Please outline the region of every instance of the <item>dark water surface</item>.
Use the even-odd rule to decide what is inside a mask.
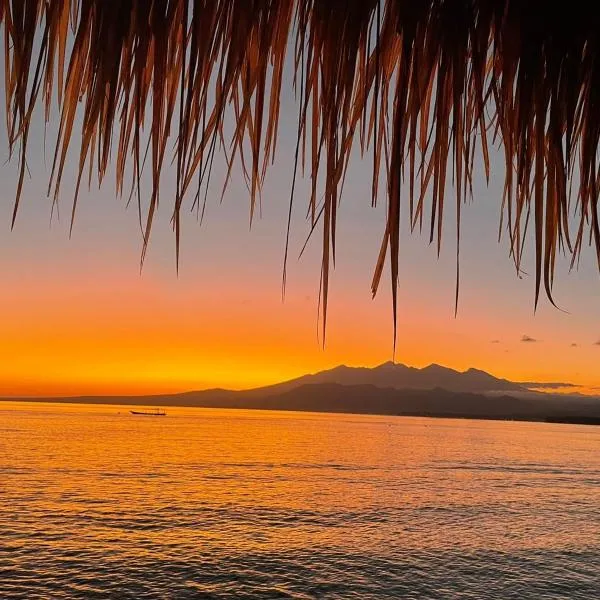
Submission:
[[[178,598],[397,598],[600,599],[600,428],[590,426],[220,410],[170,409],[166,418],[131,416],[126,407],[0,403],[0,598]]]

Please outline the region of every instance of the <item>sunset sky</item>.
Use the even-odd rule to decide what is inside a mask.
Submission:
[[[101,187],[82,192],[72,238],[68,234],[76,155],[72,154],[64,176],[59,215],[51,218],[51,202],[45,195],[54,146],[47,142],[45,165],[40,115],[31,134],[28,178],[15,229],[9,231],[16,181],[16,160],[2,167],[0,261],[2,292],[0,299],[0,396],[169,392],[220,386],[242,388],[266,384],[341,364],[373,366],[392,358],[392,315],[388,280],[375,300],[371,300],[370,283],[384,225],[385,197],[373,210],[370,195],[371,163],[356,156],[349,171],[339,215],[338,260],[332,279],[326,344],[324,349],[316,333],[321,241],[317,235],[300,261],[296,260],[309,228],[304,216],[309,193],[306,178],[297,189],[285,302],[281,298],[282,263],[295,140],[296,106],[291,95],[283,101],[277,163],[269,170],[262,198],[262,214],[249,229],[248,195],[238,168],[221,205],[219,201],[225,171],[222,158],[215,167],[204,223],[200,225],[193,213],[184,218],[180,272],[176,275],[174,238],[169,221],[175,187],[173,172],[164,172],[161,205],[144,268],[140,275],[141,236],[136,207],[115,196],[113,171]],[[600,283],[593,253],[586,247],[579,270],[568,274],[568,261],[560,265],[555,298],[565,313],[551,307],[544,297],[534,316],[534,277],[517,278],[509,256],[506,236],[497,244],[497,230],[504,171],[500,153],[492,155],[493,178],[488,188],[479,169],[473,203],[464,209],[459,313],[454,319],[455,246],[452,187],[448,187],[446,230],[440,260],[425,236],[410,236],[406,226],[401,244],[399,323],[396,361],[419,367],[435,362],[459,369],[477,367],[514,380],[568,381],[590,388],[600,385]],[[0,146],[9,158],[4,129]],[[525,265],[534,273],[530,254]]]

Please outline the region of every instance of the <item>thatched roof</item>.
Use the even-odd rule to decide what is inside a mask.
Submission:
[[[299,112],[296,157],[312,177],[311,216],[323,230],[322,296],[326,308],[330,265],[335,255],[335,234],[339,195],[352,145],[360,147],[373,169],[373,203],[378,197],[377,180],[381,171],[387,182],[387,221],[372,286],[374,294],[379,286],[386,255],[389,259],[395,313],[401,205],[406,203],[412,226],[421,226],[424,213],[432,215],[427,225],[432,240],[440,241],[446,179],[452,176],[456,192],[453,202],[460,222],[461,205],[471,189],[475,155],[481,155],[488,174],[488,146],[496,139],[503,146],[506,162],[503,229],[508,230],[514,262],[518,270],[528,229],[536,245],[536,303],[542,285],[550,299],[557,252],[563,249],[575,259],[584,243],[593,242],[600,261],[598,142],[600,134],[600,20],[595,3],[489,0],[0,0],[0,21],[4,24],[7,121],[11,150],[19,155],[21,173],[16,192],[15,215],[22,189],[30,120],[35,104],[43,104],[49,117],[54,96],[59,101],[61,120],[48,192],[57,199],[68,147],[75,136],[82,141],[74,207],[81,182],[95,171],[101,181],[111,160],[116,164],[118,189],[139,197],[140,172],[147,161],[152,177],[152,193],[145,217],[145,245],[159,198],[159,179],[164,164],[175,160],[178,187],[173,194],[173,220],[177,245],[183,204],[201,203],[216,148],[224,147],[230,164],[240,156],[254,208],[266,171],[276,151],[279,107],[286,53],[293,53]],[[226,140],[225,117],[233,115],[236,125]],[[401,196],[401,181],[408,181],[410,193]],[[149,126],[149,138],[142,136],[142,125]],[[317,186],[319,172],[323,174],[324,188]]]

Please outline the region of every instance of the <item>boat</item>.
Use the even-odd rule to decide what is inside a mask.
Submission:
[[[166,416],[166,412],[163,410],[159,408],[154,408],[156,409],[138,410],[130,410],[130,413],[134,415],[153,416]]]

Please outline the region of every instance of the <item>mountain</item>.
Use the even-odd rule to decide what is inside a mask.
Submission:
[[[489,393],[507,392],[518,393],[528,392],[528,388],[518,383],[495,377],[486,372],[472,368],[462,372],[435,364],[430,365],[421,369],[391,362],[386,362],[374,368],[339,366],[332,369],[301,377],[275,385],[259,389],[256,393],[261,395],[286,391],[308,384],[336,383],[342,385],[370,385],[380,388],[386,388],[422,390],[430,390],[438,388],[456,392]]]
[[[531,391],[529,387],[555,386],[559,384],[530,383],[524,385],[495,377],[484,371],[472,369],[461,372],[435,364],[420,369],[388,362],[373,368],[339,366],[335,368],[266,387],[240,391],[215,389],[157,396],[50,398],[36,400],[106,404],[116,404],[252,409],[423,416],[562,421],[591,423],[600,422],[600,398],[572,395],[549,394]]]

